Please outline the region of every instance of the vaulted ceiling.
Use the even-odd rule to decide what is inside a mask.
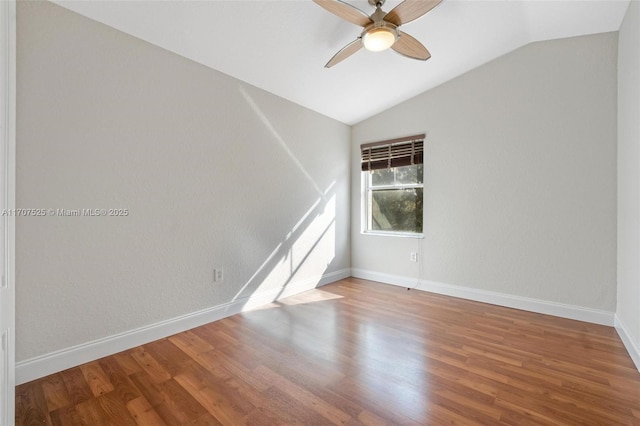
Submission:
[[[74,1],[56,0],[57,4],[122,31],[348,124],[356,123],[513,50],[532,42],[618,30],[630,0],[447,0],[421,18],[402,26],[402,30],[420,40],[433,55],[426,63],[406,58],[392,51],[374,53],[362,50],[329,70],[323,66],[338,50],[358,37],[362,28],[337,18],[310,0],[227,0],[195,1],[173,0],[155,1],[133,0],[128,1],[106,0]],[[369,14],[374,10],[365,0],[347,1]],[[401,1],[388,0],[382,9],[389,11]]]

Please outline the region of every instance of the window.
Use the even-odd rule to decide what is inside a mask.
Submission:
[[[424,134],[409,137],[361,145],[362,160],[361,165],[365,191],[364,209],[365,215],[365,232],[398,235],[422,235],[423,227],[423,147]]]

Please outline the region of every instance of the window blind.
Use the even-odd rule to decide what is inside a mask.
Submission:
[[[425,134],[420,134],[391,140],[369,143],[361,145],[361,171],[369,171],[399,167],[423,163],[423,149]]]

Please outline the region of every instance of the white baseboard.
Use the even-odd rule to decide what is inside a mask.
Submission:
[[[628,329],[617,314],[615,316],[615,326],[616,330],[629,354],[633,361],[639,372],[640,370],[640,346],[631,337],[631,335],[628,331]]]
[[[15,374],[16,384],[21,384],[88,362],[138,346],[224,318],[262,305],[346,278],[350,276],[350,269],[343,269],[338,271],[291,283],[284,287],[258,293],[250,297],[237,300],[132,330],[46,354],[16,363]]]
[[[353,277],[371,280],[403,287],[411,288],[481,302],[533,312],[609,326],[614,326],[614,313],[610,312],[577,306],[542,300],[460,286],[388,274],[353,268],[352,273]]]

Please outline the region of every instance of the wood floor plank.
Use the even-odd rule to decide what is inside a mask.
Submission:
[[[214,416],[207,412],[190,423],[188,423],[188,425],[193,426],[217,426],[222,425]]]
[[[462,415],[446,406],[437,404],[431,404],[428,410],[428,414],[426,415],[424,424],[431,425],[431,424],[438,425],[449,425],[472,426],[483,426],[487,424],[493,424],[491,423],[483,423],[474,418],[466,413]]]
[[[130,376],[130,379],[134,384],[140,395],[144,397],[151,406],[155,406],[165,403],[164,397],[160,389],[163,383],[168,381],[160,382],[152,379],[146,372],[142,371],[134,374]]]
[[[269,399],[269,408],[279,420],[277,424],[298,425],[319,424],[317,425],[329,424],[328,420],[315,411],[311,410],[302,403],[297,400],[292,398],[277,387],[271,387],[264,392],[265,398]]]
[[[128,426],[134,426],[138,423],[136,421],[128,410],[126,401],[116,392],[112,392],[100,395],[97,399],[109,422],[115,425]]]
[[[94,396],[80,368],[78,366],[59,373],[63,380],[70,396],[72,404],[77,405],[87,400],[94,398]]]
[[[243,420],[243,424],[254,426],[271,426],[283,423],[282,422],[281,418],[269,409],[263,406],[256,408],[247,414]]]
[[[465,425],[640,425],[640,375],[614,328],[496,306],[351,278],[311,291],[48,376],[16,387],[16,425],[234,425]]]
[[[346,413],[323,400],[310,391],[293,383],[282,376],[276,373],[264,366],[260,366],[254,370],[254,373],[271,383],[305,406],[321,415],[333,424],[343,424],[349,420],[350,416]]]
[[[180,349],[169,340],[167,339],[161,339],[144,345],[144,350],[153,357],[154,360],[168,373],[170,377],[174,377],[182,371],[182,365],[192,359],[189,355]]]
[[[196,420],[204,415],[206,411],[186,390],[172,379],[161,383],[157,383],[144,373],[138,373],[131,377],[146,399],[166,424],[187,424]]]
[[[117,425],[118,419],[109,417],[109,413],[105,411],[98,396],[98,398],[89,399],[75,406],[75,408],[83,424],[90,425]]]
[[[162,382],[171,379],[171,374],[165,370],[163,366],[147,351],[142,347],[131,349],[130,353],[133,359],[135,359],[142,368],[151,377],[158,382]]]
[[[47,403],[47,407],[49,412],[57,410],[58,408],[65,407],[71,404],[71,399],[64,382],[60,374],[53,374],[42,379],[40,383]]]
[[[99,359],[98,363],[108,378],[108,379],[112,386],[118,394],[120,398],[125,404],[134,399],[138,398],[141,395],[139,391],[130,379],[130,378],[114,357]]]
[[[193,357],[200,353],[209,352],[215,348],[210,343],[191,331],[186,331],[186,332],[171,336],[167,339],[170,341],[188,355]]]
[[[143,426],[166,426],[166,423],[162,420],[158,414],[144,397],[140,397],[130,401],[127,405],[128,410],[134,418],[138,425]]]
[[[131,351],[126,351],[113,355],[112,357],[118,364],[121,368],[125,374],[130,375],[143,370],[138,362],[131,356]]]
[[[98,397],[115,389],[111,383],[107,375],[97,361],[84,364],[79,367],[82,372],[89,387],[94,397]]]
[[[178,383],[211,414],[223,424],[228,425],[236,425],[243,424],[244,412],[243,408],[236,405],[218,387],[207,384],[206,379],[202,379],[192,373],[183,373],[175,378]],[[252,411],[255,407],[251,406],[248,411]]]
[[[362,377],[360,381],[348,375],[342,382],[330,388],[335,393],[359,405],[364,409],[394,424],[420,424],[420,422],[412,419],[412,415],[418,417],[424,413],[422,401],[416,397],[419,393],[415,387],[399,387],[395,384],[387,382],[384,378],[375,376]]]
[[[50,414],[52,425],[56,426],[79,425],[84,425],[84,423],[76,409],[76,405],[71,405],[52,411]]]
[[[247,367],[247,366],[238,361],[238,355],[241,355],[247,352],[247,348],[236,348],[230,355],[220,350],[212,350],[206,353],[208,360],[207,362],[212,362],[222,367],[234,377],[236,377],[255,389],[259,392],[263,392],[270,387],[270,385],[251,373],[252,369],[258,366]],[[196,355],[197,358],[205,353]]]
[[[35,382],[23,385],[16,390],[15,399],[16,397],[16,423],[27,425],[34,425],[39,424],[44,425],[48,425],[52,424],[49,414],[45,397],[41,385],[41,381],[35,381]]]
[[[393,426],[393,424],[388,422],[389,421],[367,410],[362,410],[362,412],[358,414],[357,419],[360,424],[367,426]]]

